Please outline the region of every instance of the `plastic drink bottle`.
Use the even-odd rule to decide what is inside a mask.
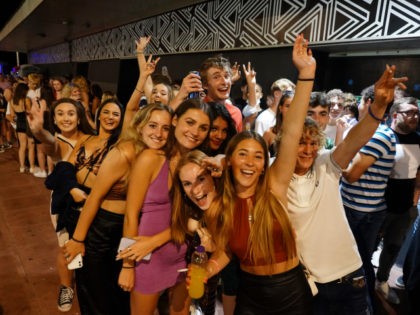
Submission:
[[[207,276],[206,269],[207,259],[207,255],[203,246],[197,246],[195,252],[192,254],[190,278],[191,278],[189,289],[189,293],[190,297],[194,299],[198,299],[203,296],[204,292],[204,280]]]
[[[188,99],[196,98],[196,99],[200,98],[200,92],[192,92],[188,94]],[[199,75],[199,72],[197,71],[190,71],[190,73],[195,73],[193,74]]]

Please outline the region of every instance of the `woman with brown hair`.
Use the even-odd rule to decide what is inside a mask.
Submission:
[[[290,114],[286,115],[282,127],[282,139],[279,145],[278,155],[270,168],[267,145],[261,136],[253,132],[243,132],[237,135],[230,141],[226,151],[225,161],[226,167],[222,179],[223,184],[219,187],[217,196],[206,213],[213,213],[213,218],[207,221],[207,227],[217,248],[207,265],[208,278],[215,275],[229,262],[231,254],[237,256],[240,263],[240,285],[238,293],[235,314],[310,314],[312,310],[311,303],[311,292],[302,269],[299,264],[294,233],[287,214],[287,189],[295,168],[297,152],[315,75],[316,62],[307,46],[307,41],[300,34],[296,39],[293,50],[293,61],[299,72],[295,95],[289,110]]]

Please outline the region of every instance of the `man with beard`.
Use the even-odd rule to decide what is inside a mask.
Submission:
[[[417,99],[410,97],[405,97],[396,100],[390,110],[390,114],[392,119],[391,128],[394,132],[397,140],[395,162],[388,183],[385,195],[387,206],[387,213],[383,227],[383,238],[384,246],[380,257],[378,270],[376,275],[377,281],[376,286],[376,290],[380,293],[390,302],[395,304],[399,304],[399,299],[395,292],[390,288],[387,282],[390,271],[394,263],[402,244],[408,229],[417,215],[412,203],[417,204],[413,197],[416,185],[418,186],[420,181],[420,134],[416,132],[417,125],[419,120],[419,109],[417,105]]]

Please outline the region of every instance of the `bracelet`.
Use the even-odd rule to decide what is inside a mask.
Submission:
[[[216,274],[220,272],[220,266],[218,262],[214,259],[210,259],[209,262],[211,262],[216,266],[216,270],[217,270]]]
[[[142,55],[145,53],[142,51],[140,52],[138,51],[137,50],[135,54],[138,55]]]
[[[145,92],[138,89],[136,87],[135,90],[136,91],[142,94]]]
[[[368,107],[368,112],[371,117],[377,121],[382,122],[383,122],[384,118],[383,116],[383,118],[379,118],[376,116],[374,114],[371,109],[371,106]]]
[[[314,78],[299,78],[296,80],[301,81],[313,81],[316,79]]]
[[[135,266],[122,266],[123,269],[131,269],[135,268]]]
[[[70,239],[77,243],[82,243],[83,245],[84,241],[78,240],[73,237]]]

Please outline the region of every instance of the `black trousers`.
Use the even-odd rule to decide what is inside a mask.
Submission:
[[[241,271],[240,276],[240,283],[234,315],[278,315],[282,314],[293,315],[299,315],[312,314],[312,294],[304,274],[300,265],[295,268],[286,272],[269,276],[258,276]]]
[[[85,255],[83,258],[83,267],[76,270],[76,281],[77,291],[81,314],[86,315],[130,315],[130,306],[129,293],[122,290],[118,285],[118,279],[122,265],[122,261],[115,260],[119,243],[122,236],[123,222],[124,216],[100,209],[91,225],[85,240]]]

